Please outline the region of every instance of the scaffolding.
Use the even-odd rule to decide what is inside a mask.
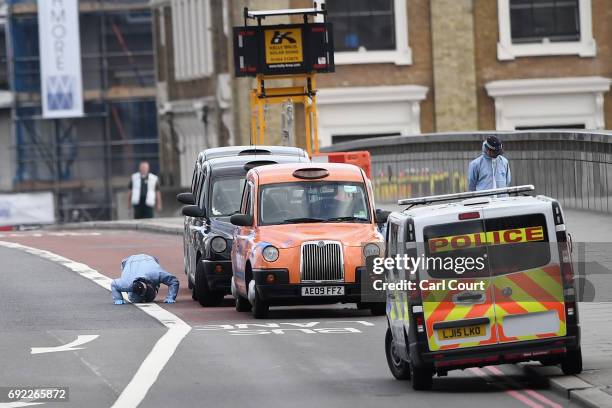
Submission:
[[[36,6],[36,1],[9,0],[8,28],[9,58],[11,86],[15,96],[12,111],[14,142],[13,150],[16,166],[13,183],[15,191],[54,191],[58,221],[63,222],[114,218],[117,205],[128,205],[116,200],[117,192],[127,190],[128,176],[136,170],[139,160],[149,160],[153,172],[158,172],[159,152],[155,97],[154,57],[151,13],[147,0],[100,0],[79,2],[82,70],[84,94],[84,117],[71,119],[44,119],[41,112],[40,99],[40,76]]]

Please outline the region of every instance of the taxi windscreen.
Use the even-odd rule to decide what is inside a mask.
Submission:
[[[551,257],[551,247],[548,242],[545,216],[541,214],[523,215],[427,226],[424,230],[425,251],[428,263],[426,267],[431,277],[444,279],[461,277],[469,278],[500,275],[537,268],[549,264]],[[478,265],[478,262],[465,261],[471,259],[484,259],[485,268],[466,268],[466,262]],[[445,267],[452,264],[451,268]]]
[[[213,180],[210,206],[211,212],[211,216],[216,217],[229,216],[239,212],[242,196],[243,189],[245,182],[245,177],[221,177]]]
[[[336,222],[369,223],[370,219],[366,192],[363,183],[340,182],[330,181],[306,181],[302,182],[269,184],[261,186],[259,200],[259,225],[270,225],[317,222]]]

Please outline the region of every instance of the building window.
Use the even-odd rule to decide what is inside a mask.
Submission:
[[[578,0],[510,0],[510,7],[512,43],[538,43],[546,39],[553,42],[558,41],[580,41],[580,33],[579,4]]]
[[[348,0],[331,0],[327,2],[329,20],[333,22],[333,29],[335,44],[335,50],[340,52],[344,51],[391,50],[395,49],[395,32],[393,0],[362,1]]]
[[[191,80],[209,76],[214,72],[211,24],[211,13],[210,0],[172,0],[172,28],[174,55],[174,71],[176,80]]]
[[[328,11],[328,19],[333,25],[335,52],[335,64],[394,63],[398,65],[412,64],[411,51],[408,45],[408,28],[406,0],[326,0],[325,4]]]
[[[498,0],[498,13],[499,27],[498,60],[510,60],[516,57],[550,55],[578,55],[584,57],[591,57],[596,55],[596,45],[592,36],[591,7],[591,0]]]
[[[604,100],[604,94],[609,91],[611,82],[610,78],[598,77],[566,77],[562,78],[542,78],[492,81],[485,85],[488,95],[495,100],[496,130],[507,131],[524,129],[561,128],[579,128],[591,130],[598,130],[605,129]]]

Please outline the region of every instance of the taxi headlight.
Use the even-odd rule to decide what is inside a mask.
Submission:
[[[263,258],[268,262],[273,262],[277,260],[279,256],[279,252],[277,248],[273,246],[269,245],[271,246],[266,246],[262,252]]]
[[[211,248],[214,252],[219,253],[221,253],[225,251],[227,247],[227,243],[225,239],[219,236],[212,238],[211,244]]]
[[[366,258],[372,256],[374,256],[378,257],[380,254],[380,249],[378,245],[374,243],[369,243],[364,246],[363,253]]]

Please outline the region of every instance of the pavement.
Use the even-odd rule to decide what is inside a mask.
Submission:
[[[119,276],[119,262],[125,256],[140,252],[151,252],[160,257],[161,263],[182,281],[176,305],[160,305],[188,323],[193,329],[180,345],[143,401],[142,406],[311,406],[315,404],[325,407],[392,406],[406,402],[458,407],[520,406],[541,407],[612,407],[612,301],[582,302],[580,306],[584,367],[584,372],[578,376],[563,376],[558,367],[543,367],[538,364],[512,365],[452,372],[447,377],[436,378],[432,392],[414,392],[404,383],[392,380],[385,363],[382,342],[386,325],[385,317],[374,317],[349,305],[341,305],[306,308],[275,308],[265,322],[253,321],[249,315],[235,312],[229,296],[220,308],[202,308],[191,299],[183,272],[182,249],[183,218],[174,217],[140,221],[97,222],[62,226],[60,230],[0,233],[0,239],[47,250],[84,263],[112,278]],[[91,294],[96,288],[65,276],[69,273],[13,251],[0,251],[0,262],[39,286],[35,299],[49,299],[36,309],[17,307],[29,294],[15,282],[0,290],[0,306],[9,312],[0,317],[0,324],[9,331],[0,337],[0,360],[10,368],[0,373],[0,384],[47,384],[43,377],[53,371],[58,384],[71,384],[71,406],[79,406],[81,389],[91,383],[94,388],[86,406],[106,406],[118,394],[154,341],[164,330],[145,316],[134,322],[136,310],[132,305],[113,306],[108,293]],[[611,242],[612,216],[566,210],[568,229],[572,232],[578,257],[587,277],[594,269],[598,279],[596,298],[610,296],[612,291],[599,289],[610,279],[605,274],[612,269]],[[68,353],[60,360],[30,363],[27,347],[67,343],[81,333],[101,335],[90,346],[103,348]],[[134,327],[138,332],[142,324],[146,334],[132,343]],[[83,357],[76,353],[89,353],[75,368],[73,360]],[[110,350],[129,350],[126,358]],[[90,296],[96,300],[92,305],[85,302]],[[75,303],[72,298],[82,293],[82,298]]]

